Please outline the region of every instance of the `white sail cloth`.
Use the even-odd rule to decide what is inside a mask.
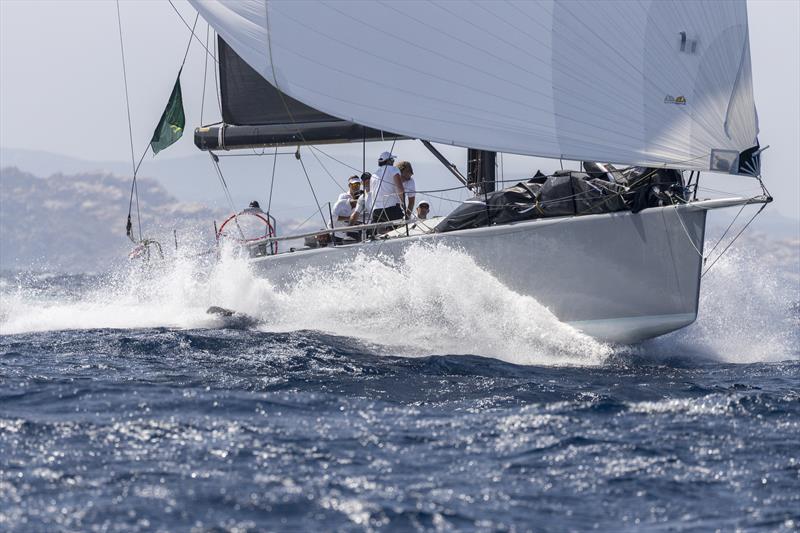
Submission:
[[[261,0],[189,0],[243,59],[284,93],[325,113],[367,126],[412,137],[465,147],[546,157],[737,172],[739,153],[757,144],[758,125],[753,98],[746,1],[603,1],[587,0],[528,2],[280,2]]]

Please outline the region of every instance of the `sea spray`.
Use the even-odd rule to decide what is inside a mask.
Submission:
[[[296,282],[280,290],[252,272],[250,262],[225,249],[218,260],[182,257],[169,262],[133,266],[104,278],[77,300],[61,299],[46,301],[28,298],[26,291],[19,289],[5,295],[10,309],[0,326],[3,333],[72,329],[165,327],[170,328],[214,328],[226,325],[222,318],[205,313],[210,306],[221,306],[259,319],[259,330],[274,331],[316,330],[366,341],[385,348],[385,352],[402,355],[473,354],[495,357],[519,364],[601,364],[611,349],[561,323],[533,298],[522,296],[505,287],[464,253],[446,247],[422,245],[410,246],[399,261],[361,254],[351,263],[323,269],[307,269],[299,273]]]
[[[307,269],[283,297],[279,306],[263,322],[266,328],[320,329],[390,346],[406,355],[453,354],[475,354],[492,356],[518,364],[601,364],[610,351],[609,347],[591,339],[559,321],[534,299],[511,291],[464,253],[441,245],[415,244],[406,250],[400,261],[361,254],[350,264],[324,269]]]
[[[800,355],[800,285],[796,276],[798,264],[782,264],[785,248],[797,252],[797,244],[788,243],[775,251],[775,257],[765,254],[757,254],[750,248],[730,249],[701,280],[698,321],[686,328],[644,343],[635,350],[652,356],[665,355],[696,355],[726,362],[741,363],[797,359]]]
[[[229,322],[205,312],[211,306],[222,306],[254,317],[263,332],[316,330],[373,344],[376,351],[398,355],[473,354],[494,357],[518,364],[601,365],[611,353],[635,353],[657,358],[665,356],[701,357],[733,362],[785,360],[800,357],[798,305],[800,298],[796,273],[771,256],[733,249],[702,279],[699,318],[692,326],[632,348],[610,347],[590,339],[562,323],[534,299],[514,293],[476,265],[469,256],[451,248],[419,244],[410,247],[400,259],[358,255],[351,264],[299,271],[296,282],[280,289],[252,272],[250,262],[227,249],[217,256],[185,257],[143,265],[138,263],[102,276],[27,275],[14,278],[4,277],[0,289],[0,334],[55,330],[111,328],[129,329],[154,327],[192,329],[229,327]]]

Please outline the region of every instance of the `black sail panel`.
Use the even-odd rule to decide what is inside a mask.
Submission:
[[[222,38],[218,36],[218,53],[221,101],[223,124],[197,128],[195,132],[195,143],[201,150],[230,149],[291,144],[348,142],[400,138],[400,136],[366,127],[328,115],[282,93],[245,62]]]
[[[286,95],[283,95],[243,60],[222,38],[218,38],[218,53],[222,110],[222,116],[224,123],[232,125],[256,125],[291,124],[292,118],[299,123],[340,121],[338,119],[316,110]],[[291,118],[287,112],[287,106],[291,114]]]

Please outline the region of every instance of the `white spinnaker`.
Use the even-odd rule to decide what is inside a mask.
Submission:
[[[458,146],[546,157],[651,165],[668,165],[686,169],[736,171],[736,156],[757,143],[758,125],[753,97],[745,0],[711,2],[688,0],[679,1],[457,2],[281,2],[261,0],[189,0],[223,38],[260,74],[289,96],[333,116],[378,129]]]

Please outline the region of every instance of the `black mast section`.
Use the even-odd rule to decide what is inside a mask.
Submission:
[[[475,185],[479,186],[480,193],[485,193],[492,192],[496,190],[495,182],[496,178],[496,152],[491,151],[479,150],[470,148],[467,155],[468,165],[468,186],[474,190],[477,190]]]

